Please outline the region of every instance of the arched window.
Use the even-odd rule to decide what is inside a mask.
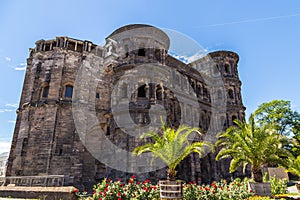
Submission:
[[[138,95],[136,96],[141,97],[146,97],[146,85],[143,85],[139,87],[138,90]]]
[[[224,67],[225,71],[225,73],[229,74],[230,72],[230,67],[228,63],[226,63]]]
[[[145,54],[145,49],[144,48],[140,48],[138,51],[138,56],[145,56],[146,52]]]
[[[162,100],[162,89],[160,85],[159,84],[156,88],[156,99],[158,100]]]
[[[232,124],[235,125],[236,125],[234,121],[235,120],[238,118],[234,115],[232,117]]]
[[[43,86],[42,96],[43,98],[47,98],[49,93],[49,86],[48,85],[44,87]]]
[[[65,90],[65,95],[64,96],[68,98],[72,98],[73,90],[73,86],[71,85],[66,85]]]
[[[128,45],[125,45],[124,49],[125,51],[125,57],[126,59],[129,55],[129,50]]]
[[[233,90],[231,89],[228,90],[228,95],[230,99],[234,99]]]

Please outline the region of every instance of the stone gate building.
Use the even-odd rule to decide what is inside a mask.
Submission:
[[[153,107],[159,104],[165,114],[165,119],[170,126],[177,127],[181,124],[187,124],[200,127],[205,134],[214,137],[216,133],[232,125],[234,119],[243,120],[245,108],[242,103],[241,90],[241,82],[238,76],[238,64],[239,58],[236,53],[228,51],[220,51],[212,52],[200,59],[188,64],[181,61],[168,54],[170,43],[169,37],[160,29],[147,25],[135,24],[119,28],[106,38],[106,43],[102,46],[98,46],[89,41],[84,41],[66,37],[57,37],[52,40],[40,40],[36,42],[36,47],[30,50],[22,93],[17,115],[17,119],[6,174],[8,183],[13,183],[27,185],[29,181],[39,184],[57,184],[74,185],[80,188],[89,187],[107,176],[113,179],[128,179],[131,174],[110,167],[95,158],[83,143],[83,139],[79,134],[78,128],[87,127],[90,118],[86,115],[79,120],[79,127],[74,122],[74,101],[80,100],[74,98],[76,77],[88,59],[97,60],[97,65],[101,65],[104,70],[99,77],[94,90],[80,91],[75,94],[84,96],[85,105],[90,106],[98,120],[98,125],[105,134],[105,137],[122,149],[130,151],[140,143],[139,139],[128,133],[119,123],[130,118],[137,127],[145,127],[149,124],[160,119],[152,119],[149,113]],[[228,171],[229,161],[215,161],[215,154],[209,152],[205,157],[200,159],[197,155],[192,154],[179,165],[179,178],[200,183],[208,182],[232,176]],[[155,81],[148,81],[147,75],[138,77],[135,67],[153,63],[159,68],[153,73],[168,74],[168,79],[159,78]],[[135,174],[141,180],[147,178],[153,181],[166,177],[165,168],[155,171]],[[135,163],[129,157],[115,162],[126,162],[127,168],[134,168]],[[223,89],[209,86],[216,81],[216,77],[222,81]],[[186,101],[180,102],[178,94],[172,89],[185,91],[182,95]],[[196,69],[204,65],[208,66],[206,73],[201,73]],[[77,83],[84,87],[88,86],[90,79]],[[93,74],[95,66],[86,68],[87,73]],[[113,112],[112,104],[124,106]],[[210,125],[214,122],[221,125],[220,129]],[[125,76],[129,80],[138,78],[138,81],[123,81]],[[101,153],[102,141],[98,140],[99,148]],[[190,99],[193,94],[197,101]],[[225,104],[217,103],[225,99]],[[128,110],[129,116],[122,109]],[[170,84],[167,80],[173,80]]]

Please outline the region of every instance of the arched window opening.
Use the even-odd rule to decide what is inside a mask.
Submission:
[[[144,48],[140,48],[138,51],[138,56],[145,56],[146,53]]]
[[[234,115],[232,117],[232,124],[235,125],[236,125],[234,121],[238,118]]]
[[[228,91],[228,95],[230,99],[233,99],[234,98],[233,91],[234,90],[230,89]]]
[[[138,95],[136,96],[141,97],[146,97],[146,85],[143,85],[139,87],[138,90]]]
[[[70,98],[72,98],[73,90],[73,86],[71,85],[66,85],[65,92],[65,97]]]
[[[107,126],[106,133],[107,136],[111,135],[110,134],[110,128],[111,127]]]
[[[100,94],[98,93],[96,93],[96,99],[99,99],[100,98]]]
[[[224,67],[225,69],[225,73],[229,74],[230,72],[230,68],[229,64],[226,63]]]
[[[129,50],[128,45],[125,45],[124,49],[125,53],[125,57],[126,59],[129,55]]]
[[[156,99],[158,100],[162,100],[162,89],[160,85],[159,84],[156,88]]]
[[[47,98],[49,93],[49,86],[45,86],[44,88],[43,86],[42,96],[43,98]]]

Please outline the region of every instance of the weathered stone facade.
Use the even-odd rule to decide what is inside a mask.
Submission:
[[[167,124],[177,127],[184,122],[192,126],[198,126],[208,135],[216,130],[211,129],[210,125],[213,120],[221,124],[222,131],[232,124],[234,119],[244,119],[244,109],[241,94],[241,81],[239,80],[237,67],[239,58],[236,53],[227,51],[219,51],[210,53],[205,57],[191,63],[186,64],[168,54],[168,50],[170,43],[168,36],[159,29],[146,25],[129,25],[120,28],[107,37],[105,46],[98,46],[89,41],[83,41],[65,37],[57,37],[53,40],[40,40],[36,42],[36,47],[30,50],[22,94],[17,114],[17,119],[6,175],[10,177],[15,176],[31,176],[62,175],[66,176],[64,182],[78,187],[88,187],[105,177],[109,177],[113,179],[128,178],[131,174],[110,168],[96,159],[83,144],[73,119],[72,104],[76,99],[72,98],[75,87],[76,77],[87,59],[95,60],[105,69],[97,81],[97,86],[94,91],[87,90],[82,93],[88,105],[93,105],[100,127],[105,133],[106,137],[120,148],[130,151],[140,143],[138,138],[128,134],[121,128],[117,121],[126,121],[127,115],[119,109],[113,113],[111,105],[125,105],[123,109],[128,110],[130,117],[137,126],[145,127],[152,121],[159,121],[159,117],[152,120],[148,110],[159,104],[165,110]],[[210,153],[201,159],[193,154],[183,161],[179,167],[180,171],[179,177],[188,181],[207,182],[232,176],[228,173],[228,161],[215,162],[214,153]],[[167,84],[167,80],[161,79],[152,83],[145,78],[140,78],[138,82],[127,82],[123,80],[124,75],[129,80],[136,78],[136,65],[155,63],[161,69],[154,73],[171,74],[169,79],[176,83],[172,87],[185,91],[189,94],[195,93],[198,108],[189,102],[191,95],[182,94],[187,99],[186,103],[180,104],[177,96]],[[213,61],[209,74],[219,74],[224,84],[224,90],[210,90],[207,81],[214,82],[214,78],[206,79],[194,68]],[[148,178],[155,181],[166,176],[165,169],[136,175],[141,179]],[[212,105],[215,99],[224,97],[226,101],[225,106]],[[87,126],[89,119],[89,115],[83,115],[81,122],[81,127]],[[128,168],[135,168],[130,157],[115,162],[128,162]],[[136,35],[130,31],[142,27],[142,34]],[[80,86],[88,88],[89,81],[82,81]],[[92,68],[87,68],[87,73],[95,73]],[[217,114],[213,113],[213,109],[218,110]],[[151,30],[144,31],[144,27]],[[101,150],[101,140],[99,144]]]

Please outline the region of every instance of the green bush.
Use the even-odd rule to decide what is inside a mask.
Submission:
[[[285,194],[287,191],[287,180],[285,179],[278,179],[275,177],[271,177],[270,181],[271,187],[271,189],[272,195],[283,194]]]
[[[128,181],[125,185],[122,181],[123,180],[113,181],[109,179],[105,179],[100,183],[94,186],[94,191],[91,197],[86,198],[86,200],[141,200],[158,200],[159,198],[159,191],[158,186],[154,185],[151,184],[149,180],[146,179],[144,182],[137,182],[134,175]]]
[[[214,182],[210,185],[206,185],[198,186],[195,184],[185,184],[184,187],[184,199],[187,200],[199,200],[203,199],[210,200],[231,200],[233,199],[238,200],[242,200],[247,199],[251,196],[253,196],[253,193],[248,191],[248,180],[241,181],[240,179],[236,179],[229,183],[228,184],[226,180],[222,180],[218,182]]]

